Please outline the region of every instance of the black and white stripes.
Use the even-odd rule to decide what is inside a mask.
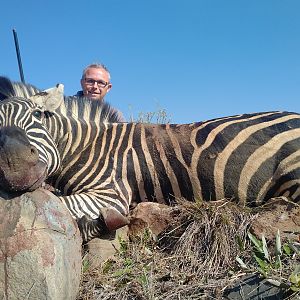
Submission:
[[[202,199],[206,201],[228,198],[249,206],[258,205],[275,196],[285,195],[298,202],[300,191],[299,185],[300,171],[299,157],[300,133],[300,115],[281,111],[229,117],[185,125],[156,125],[127,123],[119,124],[83,125],[81,134],[73,136],[74,140],[69,142],[70,147],[68,156],[64,158],[62,171],[55,181],[56,186],[67,196],[63,200],[73,215],[77,217],[88,216],[94,220],[102,206],[114,207],[125,216],[134,202],[155,201],[171,204],[178,197],[183,197],[189,200]],[[85,139],[90,134],[91,139]]]

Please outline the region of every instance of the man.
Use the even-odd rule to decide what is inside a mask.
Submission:
[[[104,98],[107,93],[112,87],[110,80],[110,74],[107,68],[102,64],[95,63],[89,65],[83,70],[82,77],[80,81],[82,90],[77,92],[76,97],[85,97],[89,98],[93,100],[104,101]],[[116,110],[118,114],[120,122],[125,122],[125,119],[123,115],[120,111]]]
[[[76,96],[80,97],[84,96],[94,100],[98,100],[103,101],[106,94],[112,87],[110,80],[110,74],[107,68],[102,64],[91,64],[86,67],[83,71],[82,77],[80,83],[81,83],[82,91],[77,92]]]

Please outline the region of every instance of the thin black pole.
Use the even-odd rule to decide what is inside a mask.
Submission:
[[[15,44],[16,51],[18,62],[20,77],[22,82],[25,83],[24,75],[23,72],[22,63],[20,53],[18,41],[17,33],[15,29],[13,29],[14,40]]]

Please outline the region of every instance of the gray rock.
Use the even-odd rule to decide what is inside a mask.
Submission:
[[[92,240],[86,245],[86,249],[87,253],[86,252],[85,258],[89,263],[89,269],[91,270],[101,268],[104,262],[109,259],[113,259],[115,254],[119,251],[121,246],[120,243],[120,239],[123,240],[128,241],[128,226],[124,226],[124,227],[117,229],[116,232],[108,234],[100,239],[96,238]]]
[[[81,239],[77,225],[58,198],[48,191],[39,189],[33,192],[24,194],[19,197],[8,200],[0,198],[0,299],[10,300],[19,299],[41,300],[46,299],[52,300],[75,299],[79,289],[81,270]]]
[[[240,280],[232,287],[226,289],[222,299],[235,300],[239,299],[248,300],[278,300],[285,299],[290,295],[286,289],[270,284],[266,279],[260,278],[258,274],[253,274],[244,277]]]

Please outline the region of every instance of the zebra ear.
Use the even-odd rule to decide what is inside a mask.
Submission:
[[[64,99],[64,88],[63,84],[57,84],[57,86],[53,88],[48,89],[31,97],[30,96],[30,100],[37,104],[38,106],[42,107],[45,111],[49,111],[51,112],[56,110],[63,103]]]

